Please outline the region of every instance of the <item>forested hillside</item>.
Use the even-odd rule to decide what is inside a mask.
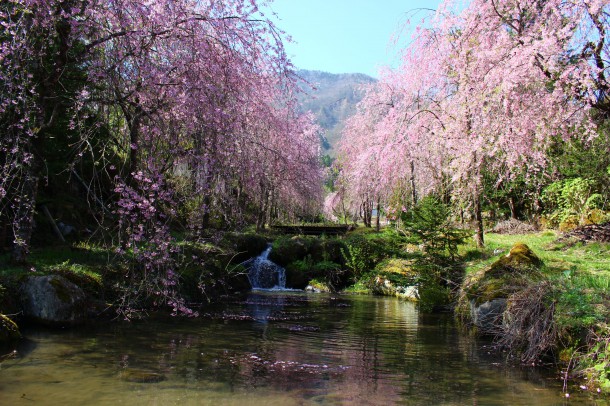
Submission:
[[[334,156],[336,152],[335,147],[340,137],[346,119],[356,113],[356,105],[364,96],[362,85],[377,82],[373,77],[358,73],[333,74],[326,72],[306,70],[299,70],[297,74],[307,82],[303,86],[305,92],[298,97],[303,111],[313,111],[317,122],[325,131],[325,140],[323,140],[324,153]]]

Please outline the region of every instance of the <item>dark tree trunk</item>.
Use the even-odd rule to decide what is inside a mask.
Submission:
[[[128,117],[129,126],[130,148],[129,165],[127,177],[131,180],[131,176],[137,171],[139,163],[140,151],[140,142],[139,131],[143,112],[141,107],[137,105],[136,110],[130,120]]]
[[[365,227],[371,228],[372,226],[372,203],[368,200],[370,199],[366,198],[361,205],[361,216],[362,216]]]
[[[475,236],[475,240],[477,247],[482,248],[484,247],[484,229],[482,213],[481,200],[480,192],[479,192],[478,187],[474,195],[474,215],[476,231]]]
[[[206,193],[203,199],[202,206],[203,212],[201,226],[203,230],[205,230],[209,228],[210,224],[210,214],[211,198],[209,194],[210,193]]]
[[[411,192],[412,196],[411,195],[412,201],[412,207],[416,207],[414,206],[416,205],[418,200],[415,182],[414,163],[412,160],[410,163],[411,174],[410,179]]]
[[[256,231],[259,232],[265,229],[265,223],[267,216],[267,210],[268,206],[269,194],[266,188],[262,187],[261,201],[260,203],[259,210],[257,218],[256,227]]]
[[[11,254],[11,259],[14,264],[25,264],[29,253],[30,243],[33,230],[33,219],[35,208],[39,179],[36,172],[36,168],[31,166],[26,166],[23,173],[21,195],[17,197],[15,217],[13,221],[14,239],[13,248]]]
[[[43,144],[45,133],[55,122],[59,113],[65,109],[58,94],[61,76],[64,72],[68,63],[69,38],[71,33],[71,25],[66,21],[59,20],[55,27],[55,32],[51,33],[51,37],[58,47],[58,51],[52,56],[52,61],[46,71],[43,62],[39,70],[33,74],[39,82],[37,105],[39,111],[36,121],[37,130],[35,136],[28,141],[26,149],[33,154],[31,165],[24,165],[20,181],[20,190],[15,199],[16,207],[13,222],[14,243],[10,258],[14,263],[21,264],[26,263],[34,224],[33,220],[38,190],[40,171],[44,162],[44,153]],[[58,6],[57,13],[62,12],[62,6]]]

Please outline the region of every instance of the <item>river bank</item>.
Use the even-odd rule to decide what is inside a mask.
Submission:
[[[473,275],[484,273],[519,241],[525,243],[542,262],[535,277],[529,279],[516,290],[504,294],[507,303],[514,301],[517,295],[543,283],[547,288],[534,305],[551,309],[548,345],[527,363],[542,363],[555,362],[570,380],[577,380],[586,390],[604,393],[610,390],[610,383],[607,378],[609,354],[607,290],[610,284],[610,245],[606,243],[584,243],[576,240],[562,239],[552,231],[520,235],[488,234],[486,249],[478,249],[472,244],[461,245],[454,261],[430,262],[420,246],[408,243],[388,229],[378,233],[365,229],[360,229],[343,237],[280,236],[232,233],[207,243],[180,242],[175,254],[180,272],[179,292],[193,311],[205,309],[202,304],[225,300],[250,289],[243,262],[263,251],[269,242],[273,242],[270,258],[286,268],[286,283],[288,287],[302,289],[309,286],[312,290],[396,296],[418,301],[420,312],[453,311],[460,294]],[[58,275],[77,285],[86,293],[88,308],[85,318],[111,319],[128,314],[117,312],[123,290],[119,279],[126,262],[113,249],[81,244],[76,246],[33,251],[30,268],[1,267],[1,313],[10,315],[20,323],[29,319],[23,316],[21,283],[32,276]],[[503,331],[511,331],[502,308],[499,319],[504,329],[485,331],[478,327],[479,333],[495,336],[498,350],[508,350],[513,362],[527,361],[522,357],[529,340],[522,337],[508,348]],[[137,308],[132,308],[132,316],[165,307],[153,301],[142,301]],[[473,320],[462,317],[470,326]]]

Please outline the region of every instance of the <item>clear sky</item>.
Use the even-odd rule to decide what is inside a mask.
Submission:
[[[279,27],[292,37],[295,43],[287,44],[288,54],[297,68],[326,71],[333,73],[363,73],[377,77],[377,68],[382,65],[390,65],[396,62],[395,49],[390,43],[393,36],[407,20],[416,23],[426,16],[425,12],[414,13],[417,8],[436,8],[441,0],[274,0],[269,7],[277,14],[277,18],[271,18]],[[408,38],[411,34],[403,33],[403,38]]]

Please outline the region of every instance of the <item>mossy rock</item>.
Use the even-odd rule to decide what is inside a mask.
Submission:
[[[375,272],[387,274],[394,274],[404,276],[402,277],[410,279],[414,279],[420,274],[414,266],[415,262],[413,260],[409,260],[397,258],[391,258],[381,262],[381,263],[376,266]]]
[[[344,242],[337,238],[329,238],[322,241],[321,245],[322,251],[322,259],[328,261],[337,263],[343,265],[345,264],[345,259],[343,253],[347,248]]]
[[[465,281],[463,287],[467,298],[479,304],[500,298],[506,298],[516,291],[520,290],[529,285],[532,281],[539,280],[541,276],[540,270],[543,265],[543,261],[526,245],[522,243],[516,243],[507,255],[501,257],[488,268],[469,277]]]
[[[463,319],[471,322],[480,329],[482,333],[491,332],[502,319],[501,315],[504,311],[508,298],[515,293],[521,291],[542,278],[540,270],[544,262],[526,245],[522,243],[516,243],[507,255],[501,257],[487,268],[466,278],[463,284],[458,301],[456,313]]]
[[[417,301],[419,298],[419,294],[418,287],[414,285],[399,285],[394,283],[393,281],[386,277],[381,275],[377,275],[372,277],[366,282],[366,286],[370,289],[371,293],[376,295],[396,297],[412,301]]]
[[[416,286],[419,273],[414,267],[413,261],[396,258],[391,258],[384,261],[377,265],[374,271],[362,279],[364,283],[370,290],[374,294],[386,296],[393,296],[415,301],[418,299],[418,291]]]
[[[121,371],[119,375],[120,379],[127,382],[138,383],[157,383],[165,380],[167,378],[165,376],[159,373],[151,371],[140,369],[128,368]]]
[[[296,261],[287,265],[285,269],[286,279],[286,286],[291,288],[298,289],[303,289],[307,286],[309,281],[314,278],[324,276],[316,273],[312,266],[304,270],[304,264],[300,261]]]
[[[13,343],[21,338],[21,335],[18,326],[8,317],[0,313],[0,345]]]
[[[318,280],[319,279],[314,279],[309,282],[310,283],[306,286],[305,291],[309,292],[320,293],[328,293],[333,292],[333,288],[329,284],[324,281]]]
[[[501,276],[507,273],[519,271],[522,272],[537,271],[543,266],[543,262],[525,243],[516,243],[507,255],[501,257],[488,268],[490,269],[485,272],[486,277],[492,277]]]

